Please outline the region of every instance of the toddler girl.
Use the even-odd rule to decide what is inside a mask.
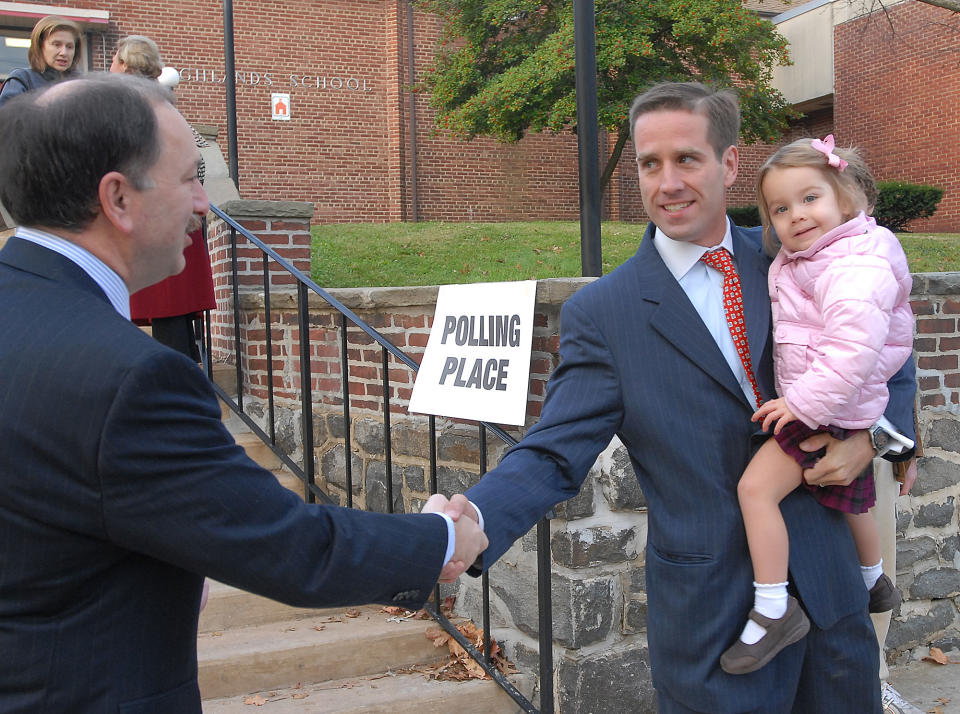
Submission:
[[[721,656],[721,667],[730,674],[749,673],[765,665],[782,649],[805,636],[810,624],[795,598],[787,595],[788,536],[778,503],[799,485],[804,484],[821,504],[844,512],[855,541],[872,613],[890,610],[899,603],[899,594],[884,574],[876,525],[867,511],[875,500],[873,473],[869,468],[848,486],[815,487],[803,481],[802,470],[813,466],[820,454],[803,452],[798,445],[813,434],[826,432],[841,440],[876,423],[888,401],[886,382],[912,354],[913,316],[908,300],[912,283],[905,256],[896,237],[864,214],[869,205],[864,189],[873,183],[868,170],[856,150],[836,150],[832,134],[824,140],[800,139],[780,149],[761,168],[758,178],[758,200],[764,231],[764,245],[771,255],[781,243],[768,275],[773,321],[775,377],[779,398],[761,404],[752,418],[774,433],[753,458],[737,486],[755,578],[755,604],[740,638]]]

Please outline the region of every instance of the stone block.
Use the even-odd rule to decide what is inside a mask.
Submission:
[[[897,570],[909,570],[917,562],[935,556],[937,551],[936,543],[931,537],[925,536],[921,537],[897,541],[896,560]]]
[[[446,462],[452,461],[461,463],[480,464],[480,442],[478,428],[458,425],[449,429],[444,430],[437,438],[437,450],[438,460]]]
[[[633,593],[645,592],[646,585],[645,578],[645,567],[642,565],[636,565],[629,571],[629,576],[630,580],[629,584],[630,592]]]
[[[569,525],[566,529],[556,532],[551,539],[551,551],[554,559],[558,564],[573,568],[625,562],[634,559],[637,554],[638,528],[632,527],[619,528],[608,526],[593,526],[581,529]]]
[[[647,602],[645,597],[628,600],[625,604],[624,623],[623,630],[624,634],[632,634],[646,631],[647,623]]]
[[[960,571],[954,568],[935,568],[916,574],[910,589],[910,599],[942,599],[960,595]]]
[[[941,418],[935,420],[930,424],[925,444],[926,446],[939,448],[956,453],[960,453],[960,422],[952,418]]]
[[[422,467],[413,465],[403,467],[403,475],[406,488],[410,491],[421,493],[426,492],[426,487],[425,472]]]
[[[656,696],[650,673],[648,648],[639,645],[629,648],[601,653],[578,659],[564,659],[559,664],[557,676],[558,702],[560,711],[571,714],[657,714]]]
[[[462,493],[479,481],[479,473],[457,468],[453,468],[446,466],[438,466],[437,471],[438,492],[448,495]]]
[[[354,420],[353,427],[353,441],[367,454],[381,456],[385,455],[385,448],[384,425],[382,421],[378,419],[363,418]]]
[[[957,486],[960,482],[960,465],[956,464],[934,456],[918,458],[918,477],[911,491],[912,496],[923,496],[943,489]]]
[[[898,505],[896,515],[896,528],[899,536],[902,537],[904,536],[913,519],[913,512],[905,508],[900,508]]]
[[[604,495],[608,501],[612,510],[633,510],[646,507],[647,503],[634,473],[626,448],[621,446],[614,450],[609,467],[604,469],[600,479]]]
[[[568,521],[588,517],[595,513],[595,495],[596,477],[592,471],[586,478],[578,494],[556,506],[555,511],[557,518]]]
[[[897,652],[927,644],[936,636],[943,632],[954,624],[956,617],[956,611],[954,606],[950,601],[934,602],[928,612],[903,618],[892,618],[886,642],[887,649]]]
[[[376,460],[367,461],[365,482],[366,504],[365,510],[383,513],[387,513],[386,465],[384,461]],[[392,487],[393,513],[404,513],[402,493],[402,469],[396,465],[392,465]]]
[[[618,589],[612,577],[582,578],[570,578],[562,574],[552,573],[551,584],[554,642],[564,647],[574,648],[605,640],[610,633],[614,621],[619,622]],[[532,637],[538,637],[539,629],[537,582],[535,569],[517,567],[505,564],[501,561],[493,566],[490,577],[491,588],[505,605],[516,627]]]
[[[955,535],[949,537],[944,540],[940,548],[940,556],[943,561],[947,563],[953,563],[955,567],[960,568],[960,563],[957,558],[958,550],[960,547],[960,536]]]
[[[914,525],[918,527],[942,527],[949,524],[953,521],[955,510],[954,499],[951,495],[944,503],[934,503],[921,506],[916,512],[914,516]]]
[[[323,453],[320,459],[320,467],[324,477],[329,483],[346,490],[346,464],[343,444],[337,445]],[[350,451],[351,465],[352,491],[355,496],[360,493],[363,480],[363,463],[360,456]]]
[[[428,459],[430,450],[428,435],[428,424],[425,420],[421,423],[409,420],[391,422],[391,441],[394,454],[424,459]]]

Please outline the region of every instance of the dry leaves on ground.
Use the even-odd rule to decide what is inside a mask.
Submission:
[[[449,660],[430,667],[418,667],[417,670],[423,673],[429,678],[448,680],[489,679],[489,675],[477,661],[473,659],[457,640],[439,626],[433,626],[428,628],[425,634],[427,638],[433,641],[435,647],[447,647],[450,653]],[[508,675],[517,671],[514,665],[510,663],[495,640],[490,641],[490,658],[493,665],[503,674]],[[484,642],[483,630],[477,628],[475,624],[468,621],[456,626],[458,631],[482,654]]]
[[[940,665],[953,664],[960,664],[960,661],[950,659],[940,648],[934,647],[930,647],[928,655],[923,657],[922,661],[932,662]]]

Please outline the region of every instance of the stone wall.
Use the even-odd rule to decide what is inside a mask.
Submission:
[[[552,584],[556,699],[562,712],[656,711],[646,646],[646,599],[643,586],[647,507],[623,449],[614,443],[599,457],[579,496],[559,506],[551,525]],[[905,598],[890,627],[888,658],[892,663],[925,654],[930,643],[947,649],[960,644],[960,564],[957,505],[960,500],[960,328],[960,278],[955,274],[916,275],[912,300],[918,317],[916,342],[921,432],[926,450],[912,494],[898,500],[898,583]],[[381,348],[361,330],[348,326],[346,366],[350,376],[350,447],[344,448],[345,423],[340,382],[342,362],[337,314],[317,296],[312,297],[310,315],[315,464],[330,493],[345,503],[347,486],[343,477],[348,450],[352,465],[354,506],[386,511]],[[524,671],[538,670],[536,536],[531,531],[490,570],[493,633]],[[427,418],[405,413],[414,375],[392,357],[388,364],[395,511],[417,511],[429,494],[430,451]],[[437,288],[335,289],[330,293],[418,361],[426,344]],[[279,290],[271,294],[274,380],[278,402],[278,440],[295,458],[302,459],[299,413],[299,340],[292,293]],[[557,363],[559,309],[565,299],[589,279],[541,280],[538,287],[527,427],[539,416],[546,381]],[[479,433],[475,424],[437,418],[437,472],[440,490],[448,494],[466,489],[479,479]],[[247,342],[244,386],[253,410],[263,418],[266,381],[263,339],[266,327],[262,290],[244,291],[240,306]],[[464,577],[456,587],[458,612],[478,618],[480,598],[479,581]],[[493,435],[488,442],[488,462],[492,468],[505,449]]]

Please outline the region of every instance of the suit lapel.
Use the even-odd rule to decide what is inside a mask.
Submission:
[[[681,355],[707,374],[736,397],[747,403],[739,384],[716,343],[684,291],[668,269],[654,246],[653,227],[651,223],[636,255],[637,276],[641,299],[653,307],[649,326],[677,349]]]
[[[732,235],[738,272],[741,281],[747,336],[754,372],[759,379],[761,372],[760,361],[770,336],[770,307],[767,277],[767,272],[770,262],[756,242],[745,236],[739,227],[733,226]]]
[[[10,238],[0,252],[0,262],[10,266],[62,284],[67,284],[94,294],[109,304],[109,299],[99,285],[79,266],[61,254],[29,241],[14,237]]]

